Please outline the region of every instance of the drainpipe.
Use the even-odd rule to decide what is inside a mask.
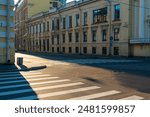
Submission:
[[[79,5],[78,9],[79,7],[79,12],[80,16],[79,14],[80,21],[79,34],[79,53],[82,54],[82,32],[83,34],[82,29],[82,10]]]
[[[113,42],[112,31],[112,8],[111,10],[112,6],[111,2],[113,1],[110,0],[106,0],[109,5],[109,37],[108,35],[109,39],[109,56],[113,55],[112,54],[112,47],[113,45],[112,46]]]
[[[10,61],[10,21],[9,23],[10,19],[10,2],[12,1],[8,0],[7,1],[7,27],[6,31],[7,29],[6,33],[7,31],[6,36],[7,36],[6,39],[6,60],[8,61],[6,61],[9,65]]]

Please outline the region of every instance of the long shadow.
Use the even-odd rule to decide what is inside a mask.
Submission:
[[[46,59],[51,60],[55,60],[64,62],[75,63],[80,65],[93,66],[91,67],[103,68],[109,70],[111,70],[115,72],[123,72],[135,75],[138,75],[150,78],[150,58],[142,58],[120,57],[104,57],[95,55],[95,56],[74,55],[57,54],[43,53],[30,53],[30,55],[35,56]],[[82,59],[97,59],[104,60],[102,59],[109,60],[133,60],[133,62],[116,62],[96,63],[82,63]],[[81,60],[81,62],[76,62],[79,60]],[[23,54],[27,54],[29,53],[25,53]]]
[[[27,80],[26,79],[18,70],[17,72],[17,67],[14,65],[0,65],[0,94],[0,100],[31,100],[35,99],[33,100],[38,100],[38,98],[36,92],[34,92],[34,91]],[[3,68],[3,72],[2,70]],[[6,71],[7,69],[7,73]]]
[[[112,71],[115,73],[120,74],[118,75],[120,76],[116,75],[116,80],[118,80],[123,86],[132,88],[145,93],[150,93],[150,58],[141,58],[115,57],[105,57],[93,56],[71,55],[56,54],[44,53],[30,53],[30,55],[46,59],[51,60],[55,60],[64,62],[73,63],[81,65],[95,67],[104,69]],[[90,59],[109,60],[132,60],[129,62],[110,62],[102,63],[104,62],[96,63],[87,63],[87,64],[80,62],[76,62],[81,59]],[[102,84],[100,83],[103,83],[99,81],[92,78],[85,78],[83,79]],[[25,53],[23,54],[27,54],[29,53]],[[133,59],[133,63],[132,61]]]

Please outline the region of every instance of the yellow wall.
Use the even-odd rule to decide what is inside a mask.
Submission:
[[[49,2],[52,0],[28,0],[28,4],[32,6],[27,7],[29,8],[28,11],[28,17],[32,17],[31,16],[36,14],[40,12],[44,12],[49,10]]]
[[[143,44],[145,45],[136,45],[132,46],[132,55],[135,56],[148,57],[150,56],[150,45]]]

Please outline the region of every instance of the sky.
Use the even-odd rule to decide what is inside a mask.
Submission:
[[[74,1],[72,0],[67,0],[67,2]],[[14,1],[16,4],[18,0],[14,0]]]

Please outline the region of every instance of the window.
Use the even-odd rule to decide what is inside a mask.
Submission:
[[[100,9],[98,9],[93,11],[93,24],[98,23],[108,22],[107,21],[107,7]]]
[[[47,31],[45,29],[45,23],[43,23],[43,32]]]
[[[38,25],[36,25],[36,35],[38,32]]]
[[[114,47],[114,55],[119,55],[119,47]]]
[[[118,4],[114,6],[114,20],[116,21],[120,20],[120,4]]]
[[[43,51],[47,50],[46,49],[45,45],[46,46],[45,44],[45,40],[43,40]]]
[[[84,25],[87,25],[87,12],[84,12]]]
[[[63,39],[63,43],[65,43],[65,34],[62,35]]]
[[[66,27],[66,18],[63,18],[63,29],[67,28]]]
[[[57,44],[59,44],[59,34],[57,34]]]
[[[47,39],[47,51],[49,51],[49,39]]]
[[[40,25],[40,34],[41,32],[41,23]]]
[[[76,25],[78,28],[79,24],[79,14],[76,14]]]
[[[52,30],[54,30],[54,20],[52,20]]]
[[[42,43],[41,45],[41,39],[39,42],[40,50],[41,51],[42,46],[41,48]]]
[[[107,55],[107,47],[102,47],[102,55]]]
[[[57,47],[57,51],[59,54],[59,47]]]
[[[75,34],[76,42],[79,42],[79,32],[76,32]]]
[[[56,28],[58,31],[60,27],[59,23],[59,19],[57,19],[57,24]]]
[[[47,22],[47,31],[49,31],[49,22]]]
[[[54,47],[52,47],[52,52],[54,52]]]
[[[34,35],[34,30],[35,30],[33,25],[33,33]]]
[[[65,53],[65,47],[61,48],[63,49],[63,53]]]
[[[52,45],[54,45],[54,35],[52,35]]]
[[[92,47],[92,54],[96,54],[96,47]]]
[[[87,31],[83,32],[83,42],[87,42],[87,32],[85,32]]]
[[[87,47],[83,47],[83,53],[86,54],[87,52]]]
[[[119,41],[119,28],[114,28],[114,41]]]
[[[76,53],[79,53],[79,47],[76,47],[75,50]]]
[[[72,49],[73,48],[69,47],[69,53],[72,53]]]
[[[72,16],[69,16],[69,28],[72,28]]]
[[[92,32],[92,41],[95,42],[96,42],[96,31],[94,29]]]
[[[107,41],[106,36],[106,30],[104,30],[106,29],[102,30],[102,41]]]
[[[69,42],[72,42],[72,33],[69,33]]]

